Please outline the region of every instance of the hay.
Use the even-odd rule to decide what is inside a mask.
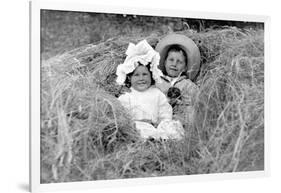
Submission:
[[[160,142],[145,142],[139,141],[139,135],[135,129],[130,115],[125,111],[116,98],[123,92],[123,88],[115,83],[115,73],[117,65],[123,62],[125,58],[125,52],[129,42],[135,43],[146,38],[150,44],[154,47],[162,36],[157,33],[147,37],[127,37],[113,38],[95,45],[86,45],[41,62],[41,183],[76,181],[143,177],[241,171],[262,170],[264,166],[263,142],[264,118],[264,63],[263,30],[242,31],[232,27],[196,33],[191,30],[181,32],[195,41],[201,51],[201,70],[194,80],[200,89],[195,105],[194,123],[185,128],[187,132],[185,139],[179,142],[169,141],[164,143]]]

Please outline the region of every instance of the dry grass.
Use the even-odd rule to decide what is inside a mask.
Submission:
[[[225,28],[197,33],[191,30],[181,31],[194,40],[200,49],[202,57],[201,70],[195,81],[201,87],[196,101],[193,124],[185,123],[186,137],[178,142],[173,141],[163,142],[140,141],[130,116],[122,107],[116,98],[124,89],[114,83],[116,66],[124,60],[128,42],[137,42],[145,38],[154,47],[161,37],[158,33],[147,37],[140,36],[115,38],[93,45],[86,45],[66,53],[54,57],[42,62],[41,102],[41,183],[111,179],[194,174],[262,170],[264,166],[264,61],[263,30],[256,30],[242,31],[236,28]]]

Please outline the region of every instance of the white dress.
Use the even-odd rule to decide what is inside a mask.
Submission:
[[[172,120],[172,108],[169,104],[166,97],[158,88],[152,86],[144,91],[140,92],[132,88],[131,87],[131,92],[120,95],[119,99],[123,106],[131,112],[136,124],[136,127],[139,131],[142,137],[146,139],[151,137],[157,139],[161,138],[164,139],[172,138],[175,139],[180,139],[183,135],[183,129],[181,123],[177,121]],[[152,124],[146,122],[143,120],[151,120]],[[156,129],[153,125],[158,125]]]

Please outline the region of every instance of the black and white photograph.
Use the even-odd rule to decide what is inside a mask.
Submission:
[[[70,182],[141,178],[221,173],[263,171],[265,166],[264,141],[264,32],[265,26],[264,22],[159,16],[73,11],[40,9],[40,78],[40,184]]]
[[[179,0],[168,1],[154,0],[105,0],[101,1],[93,0],[12,0],[3,2],[1,13],[1,97],[1,192],[50,192],[141,193],[194,192],[198,193],[277,192],[280,187],[280,113],[281,94],[280,87],[280,12],[277,1],[234,1],[212,0],[191,1]]]

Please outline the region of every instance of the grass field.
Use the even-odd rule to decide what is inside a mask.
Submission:
[[[263,25],[256,23],[226,22],[149,17],[95,14],[69,12],[41,11],[41,54],[42,58],[41,67],[41,183],[46,183],[145,177],[199,174],[231,172],[264,170],[264,36]],[[183,140],[162,142],[141,141],[130,116],[119,103],[116,97],[120,95],[123,88],[115,84],[115,73],[117,65],[123,62],[129,41],[135,43],[145,38],[154,47],[163,36],[172,31],[184,34],[194,40],[200,50],[201,56],[201,69],[194,81],[200,89],[195,105],[195,115],[192,125],[183,118],[186,133]]]

